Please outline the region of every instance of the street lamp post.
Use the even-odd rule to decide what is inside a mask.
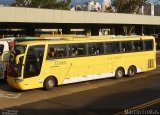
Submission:
[[[154,16],[154,5],[155,4],[151,3],[151,15]]]
[[[142,6],[142,10],[141,11],[143,16],[144,14],[144,6]]]

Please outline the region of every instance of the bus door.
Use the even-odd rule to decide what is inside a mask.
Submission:
[[[43,82],[43,80],[39,77],[41,70],[43,60],[44,54],[45,45],[34,45],[36,46],[31,46],[28,48],[28,52],[27,53],[25,62],[24,67],[24,72],[23,76],[25,84],[32,87],[39,87]]]

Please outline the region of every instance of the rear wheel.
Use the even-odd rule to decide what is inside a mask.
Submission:
[[[134,76],[137,72],[137,70],[135,66],[130,66],[128,69],[128,76],[130,77]]]
[[[115,78],[118,79],[119,79],[123,77],[125,73],[124,74],[124,69],[122,68],[118,68],[115,73]]]
[[[56,80],[52,77],[48,77],[44,82],[44,88],[45,90],[49,90],[53,89],[56,85]]]

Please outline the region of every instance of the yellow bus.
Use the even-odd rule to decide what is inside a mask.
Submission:
[[[156,68],[156,46],[154,37],[150,36],[127,36],[129,37],[121,36],[117,37],[93,36],[88,37],[84,37],[80,38],[72,37],[67,37],[60,39],[55,40],[37,41],[29,41],[25,42],[17,43],[11,57],[7,72],[7,80],[9,85],[17,89],[24,90],[32,89],[37,88],[42,88],[49,90],[56,86],[66,84],[85,81],[105,78],[114,77],[118,79],[124,76],[133,76],[137,73],[148,71]]]

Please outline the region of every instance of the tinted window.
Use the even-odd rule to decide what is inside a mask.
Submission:
[[[104,52],[103,43],[90,43],[92,44],[88,44],[88,54],[90,55],[94,55],[103,54]]]
[[[78,44],[78,55],[82,56],[80,55],[86,55],[86,44]]]
[[[107,54],[110,53],[116,53],[120,52],[120,46],[119,42],[114,42],[112,43],[105,43],[105,50]]]
[[[139,51],[143,50],[143,41],[133,41],[133,50],[135,51]]]
[[[112,43],[105,43],[105,53],[110,54],[108,53],[112,53]]]
[[[72,45],[69,45],[69,56],[74,57],[78,55],[78,45],[76,44]]]
[[[119,42],[113,42],[112,45],[113,50],[112,51],[116,53],[119,52],[120,52],[120,46]]]
[[[48,46],[48,50],[47,59],[49,59],[60,58],[67,57],[67,54],[66,45],[50,45]]]
[[[121,51],[124,52],[128,52],[132,51],[132,42],[130,41],[126,41],[128,42],[121,42]]]
[[[97,55],[99,51],[99,54],[103,54],[104,52],[104,47],[103,43],[97,43]]]
[[[145,50],[153,50],[153,40],[145,40],[144,43]]]
[[[86,55],[86,44],[71,44],[73,45],[69,45],[69,56],[73,57],[77,56],[81,56]]]

